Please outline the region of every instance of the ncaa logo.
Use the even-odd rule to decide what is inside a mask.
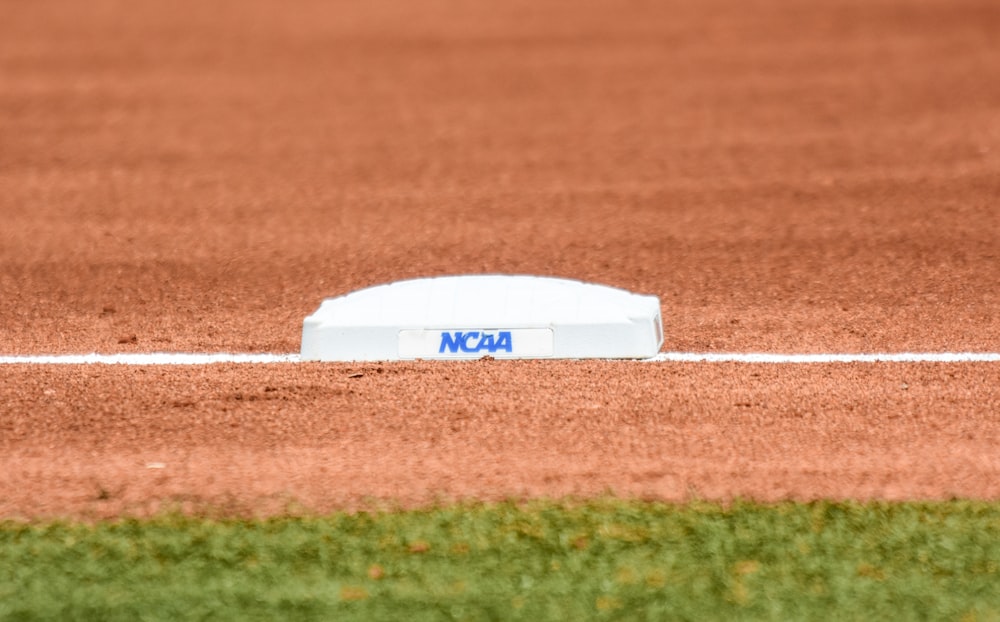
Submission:
[[[438,353],[481,353],[486,352],[491,354],[499,352],[512,353],[512,338],[511,331],[442,331]]]

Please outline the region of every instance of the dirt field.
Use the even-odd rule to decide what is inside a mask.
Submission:
[[[1000,6],[992,0],[428,1],[148,3],[45,1],[3,3],[0,40],[0,354],[181,351],[296,352],[303,318],[329,296],[400,278],[460,273],[530,273],[588,280],[661,296],[668,350],[737,352],[1000,351]],[[264,513],[453,499],[613,492],[664,499],[943,498],[953,496],[1000,499],[1000,364],[770,365],[493,361],[449,364],[209,366],[205,367],[0,366],[0,517],[143,514],[172,505]]]

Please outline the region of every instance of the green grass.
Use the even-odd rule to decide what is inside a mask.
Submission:
[[[414,511],[252,521],[175,517],[92,524],[0,524],[0,620],[338,619],[461,620],[691,619],[1000,619],[1000,504],[969,502],[906,504],[833,503],[762,505],[738,503],[727,508],[709,504],[666,505],[614,500],[588,502],[470,505]]]

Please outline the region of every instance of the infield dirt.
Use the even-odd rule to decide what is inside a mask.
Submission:
[[[302,319],[326,297],[401,278],[480,272],[544,274],[599,282],[661,297],[668,350],[806,352],[1000,350],[1000,42],[1000,5],[988,0],[616,2],[301,2],[292,7],[269,1],[149,4],[57,1],[6,4],[0,32],[0,354],[160,351],[297,352]],[[493,361],[470,364],[212,366],[204,368],[0,367],[0,516],[146,513],[170,503],[264,512],[354,506],[376,498],[411,504],[441,498],[616,493],[664,498],[1000,498],[1000,369],[995,364],[770,366]]]

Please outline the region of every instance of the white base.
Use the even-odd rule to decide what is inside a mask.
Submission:
[[[409,280],[369,288],[323,301],[319,309],[304,320],[301,355],[304,361],[379,361],[424,359],[533,358],[580,359],[652,358],[660,349],[663,339],[659,300],[654,296],[639,295],[617,288],[558,278],[500,275],[470,275]]]

